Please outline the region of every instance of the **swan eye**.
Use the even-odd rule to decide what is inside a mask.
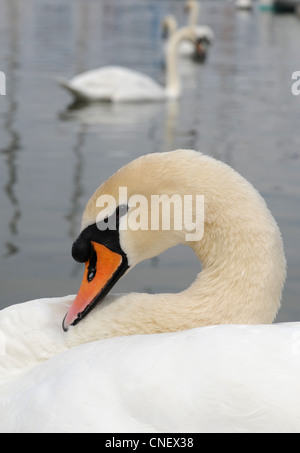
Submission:
[[[87,278],[87,279],[90,283],[94,278],[96,274],[96,268],[94,268],[90,270],[89,268],[89,272]]]
[[[93,252],[89,262],[89,265],[87,275],[87,281],[90,282],[93,280],[94,280],[96,274],[97,268],[96,269],[97,260],[97,256],[95,250],[93,250]]]
[[[97,255],[93,247],[91,247],[92,249],[91,255],[89,259],[89,264],[87,274],[87,278],[88,282],[91,282],[94,278],[96,274]]]

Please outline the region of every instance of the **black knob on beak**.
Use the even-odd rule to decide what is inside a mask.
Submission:
[[[92,247],[90,241],[80,236],[74,241],[72,248],[72,256],[74,260],[80,263],[84,263],[88,261],[90,257],[92,251]]]

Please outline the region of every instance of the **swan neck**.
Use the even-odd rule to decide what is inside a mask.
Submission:
[[[181,93],[181,85],[179,73],[178,68],[178,46],[181,41],[188,38],[189,27],[185,27],[178,30],[172,35],[168,41],[167,49],[166,62],[166,90],[168,98],[178,98]]]
[[[280,232],[276,223],[261,197],[249,184],[246,191],[234,197],[232,191],[233,187],[229,187],[228,198],[224,187],[224,203],[220,200],[214,200],[207,209],[204,235],[201,241],[195,242],[190,245],[201,262],[202,270],[192,285],[183,292],[185,300],[194,301],[195,313],[198,312],[199,319],[203,325],[232,323],[239,324],[251,324],[272,323],[276,317],[281,304],[282,291],[286,274],[286,264]],[[207,200],[214,198],[214,194],[208,191],[206,196]]]
[[[177,29],[178,28],[177,23],[177,22],[174,16],[168,16],[168,18],[166,20],[166,27],[167,25],[169,39],[173,36]]]
[[[188,25],[192,27],[196,26],[198,22],[199,13],[200,9],[199,4],[195,1],[190,5],[190,9]]]

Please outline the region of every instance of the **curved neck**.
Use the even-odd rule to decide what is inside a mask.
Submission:
[[[280,307],[282,291],[285,273],[285,263],[281,239],[276,225],[270,217],[269,227],[255,223],[257,219],[247,219],[243,229],[235,216],[228,216],[229,223],[224,222],[224,215],[221,222],[217,220],[213,230],[207,230],[202,242],[193,244],[192,247],[202,264],[202,270],[191,286],[182,293],[184,300],[188,301],[188,306],[194,306],[194,316],[198,321],[198,325],[223,324],[267,324],[273,322]],[[272,230],[277,232],[270,237],[266,239]]]
[[[195,252],[202,264],[202,271],[194,282],[182,295],[194,309],[194,315],[201,324],[224,324],[228,323],[249,324],[272,323],[280,307],[282,291],[286,275],[286,264],[280,231],[264,200],[251,184],[229,167],[220,162],[212,162],[210,158],[203,159],[202,172],[197,175],[201,182],[201,190],[205,197],[205,215],[204,234],[201,241],[188,244]]]

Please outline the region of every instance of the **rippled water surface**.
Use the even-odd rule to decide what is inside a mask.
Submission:
[[[182,0],[0,0],[0,70],[5,72],[7,81],[7,95],[0,98],[0,307],[36,298],[75,294],[81,282],[82,266],[73,262],[70,252],[72,243],[79,230],[81,214],[88,199],[96,187],[122,165],[142,154],[179,148],[193,148],[213,156],[231,165],[255,185],[265,198],[282,231],[288,263],[288,277],[284,294],[284,305],[277,320],[300,320],[300,236],[300,98],[291,94],[292,73],[300,68],[300,21],[293,15],[276,15],[256,9],[252,12],[237,12],[229,1],[203,1],[200,22],[211,25],[217,37],[205,66],[188,61],[181,62],[183,94],[179,102],[142,105],[95,105],[79,109],[70,107],[71,98],[55,83],[58,76],[70,77],[85,70],[111,64],[125,65],[148,74],[159,81],[164,82],[161,22],[166,13],[174,13],[181,25],[186,22]],[[157,258],[141,264],[117,284],[116,291],[179,291],[190,284],[200,269],[200,264],[188,248],[178,247]]]

